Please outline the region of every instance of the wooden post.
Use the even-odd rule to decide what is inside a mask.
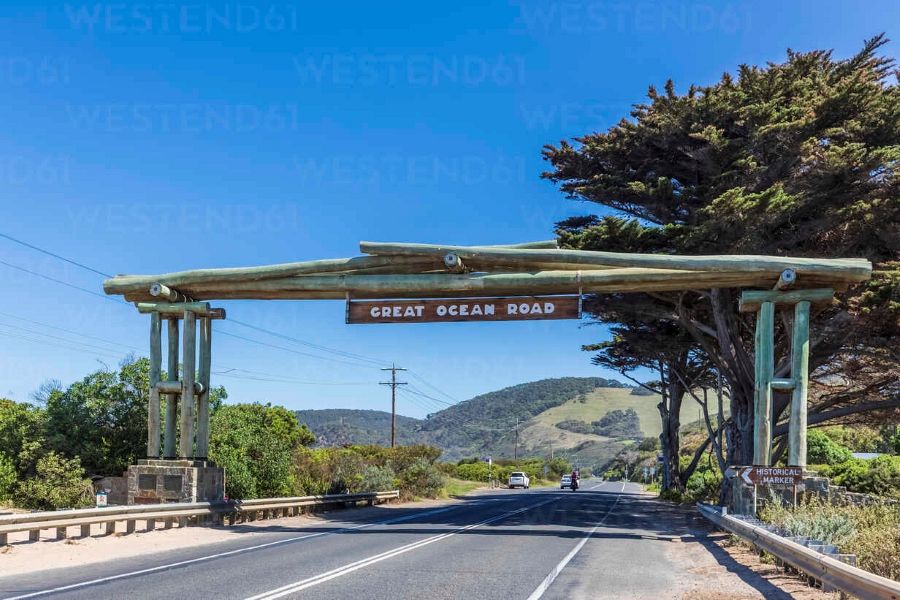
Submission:
[[[792,362],[791,370],[794,383],[790,413],[789,430],[789,446],[788,465],[805,467],[807,463],[807,404],[808,382],[809,340],[809,329],[810,301],[801,301],[796,303],[792,335]]]
[[[184,329],[182,333],[183,349],[183,363],[181,405],[180,451],[179,454],[180,458],[188,458],[194,456],[194,433],[193,429],[194,407],[194,380],[196,372],[196,314],[189,310],[184,310]]]
[[[167,318],[167,340],[168,348],[167,377],[169,382],[177,382],[179,374],[179,325],[178,318]],[[168,394],[167,399],[164,444],[164,458],[176,458],[176,431],[177,407],[179,400],[179,394]]]
[[[754,445],[754,465],[769,465],[771,460],[772,420],[772,392],[770,383],[772,378],[774,366],[774,302],[768,301],[762,303],[758,313],[756,329],[755,368],[755,402],[754,425],[755,430]]]
[[[209,427],[209,396],[211,361],[211,319],[207,317],[201,317],[199,321],[200,325],[200,340],[198,374],[198,378],[203,387],[198,399],[196,456],[205,459],[208,455]]]
[[[149,379],[150,386],[148,412],[148,433],[147,458],[159,458],[160,454],[160,395],[156,385],[160,381],[161,373],[161,319],[159,313],[151,313],[150,343],[150,356]]]

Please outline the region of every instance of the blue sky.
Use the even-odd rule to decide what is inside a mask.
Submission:
[[[797,2],[526,2],[304,3],[279,2],[3,4],[0,8],[0,180],[1,232],[108,273],[154,273],[198,267],[237,266],[356,255],[359,240],[491,244],[548,239],[556,220],[593,209],[568,200],[541,178],[541,146],[611,126],[644,97],[647,87],[673,77],[679,90],[712,82],[740,64],[782,60],[786,49],[832,48],[843,58],[880,31],[896,35],[900,6],[894,2]],[[606,330],[573,322],[345,326],[343,302],[241,302],[223,302],[230,317],[309,342],[408,367],[419,390],[449,402],[527,380],[566,375],[614,375],[592,366],[579,345],[605,338]],[[23,401],[47,378],[69,383],[103,364],[115,366],[125,353],[146,349],[148,321],[128,306],[0,264],[0,394]],[[216,328],[269,345],[217,334],[214,349],[214,382],[226,385],[235,401],[268,401],[294,408],[389,408],[377,365],[317,350],[225,321]],[[100,293],[100,276],[0,238],[0,258],[7,263]],[[417,417],[441,407],[431,400],[403,395],[398,412]]]

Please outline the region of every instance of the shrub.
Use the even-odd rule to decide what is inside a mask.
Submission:
[[[845,486],[849,491],[854,492],[894,497],[900,497],[900,457],[885,455],[869,460],[853,459],[826,468],[822,470],[823,475],[830,477],[835,485]]]
[[[393,470],[387,466],[382,467],[369,465],[364,468],[360,479],[360,483],[357,491],[362,492],[375,492],[392,490],[396,488],[395,474]]]
[[[825,432],[813,429],[808,432],[807,445],[808,451],[808,459],[810,463],[834,465],[845,462],[852,457],[850,450],[834,442]]]
[[[36,475],[27,479],[20,484],[17,495],[17,502],[26,508],[52,510],[63,508],[75,508],[90,505],[93,498],[90,480],[86,479],[79,458],[67,459],[52,451],[37,461]]]
[[[444,483],[444,477],[434,464],[423,458],[418,458],[405,469],[399,473],[401,492],[408,497],[416,496],[437,497]]]
[[[856,554],[860,567],[878,575],[897,580],[900,576],[900,505],[874,504],[862,506],[850,505],[834,505],[817,498],[813,498],[800,503],[796,508],[787,508],[774,501],[759,513],[762,519],[774,524],[790,535],[804,535],[838,545],[841,552]]]
[[[0,454],[0,502],[5,502],[11,500],[14,494],[17,483],[16,467],[11,460],[2,454]]]

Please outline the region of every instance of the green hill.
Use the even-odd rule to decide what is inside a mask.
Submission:
[[[604,464],[625,445],[640,437],[654,437],[660,434],[660,422],[656,406],[659,396],[641,392],[618,381],[599,378],[565,377],[525,383],[480,395],[421,419],[398,416],[398,439],[400,444],[425,443],[442,448],[445,461],[474,456],[513,457],[515,450],[516,418],[519,422],[519,456],[555,453],[570,458],[584,465]],[[297,412],[298,418],[314,431],[320,445],[365,444],[390,444],[390,413],[371,410],[322,409]],[[697,417],[691,405],[686,402],[681,417],[686,423]]]

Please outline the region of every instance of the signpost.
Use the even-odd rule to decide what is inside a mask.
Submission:
[[[528,320],[577,319],[581,317],[580,296],[575,295],[555,296],[486,297],[478,298],[403,300],[347,300],[347,324],[388,323],[407,323]]]
[[[797,467],[747,466],[737,470],[737,476],[746,484],[753,487],[753,514],[756,515],[758,511],[757,500],[757,485],[776,486],[791,486],[793,494],[793,502],[796,507],[797,486],[803,482],[803,467]]]
[[[754,466],[750,467],[745,467],[740,470],[739,475],[748,485],[776,485],[795,486],[802,483],[803,475],[803,469],[800,467],[779,467]]]

